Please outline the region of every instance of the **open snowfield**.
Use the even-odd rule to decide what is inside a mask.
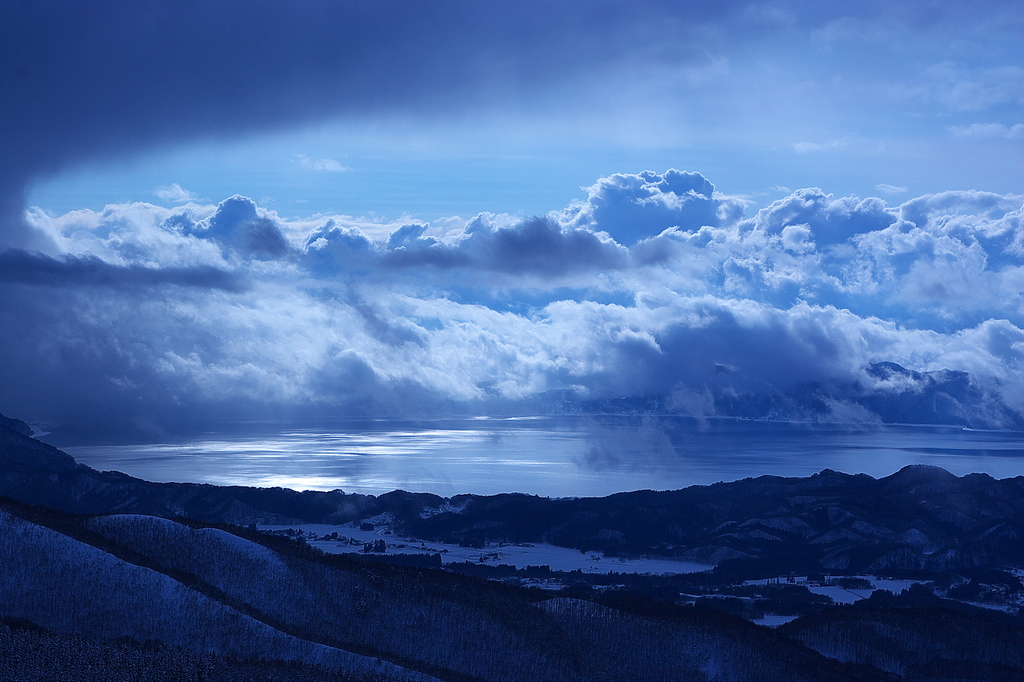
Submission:
[[[459,562],[480,562],[496,565],[505,564],[521,568],[529,566],[549,566],[552,570],[563,571],[581,570],[587,573],[604,574],[615,572],[621,573],[652,574],[688,573],[710,570],[713,566],[667,559],[624,559],[606,556],[598,552],[584,552],[543,543],[529,544],[491,544],[483,548],[473,548],[398,536],[390,529],[361,530],[351,525],[304,524],[300,525],[260,525],[259,529],[273,532],[291,529],[301,531],[307,543],[329,553],[362,553],[364,545],[380,540],[386,541],[386,554],[440,554],[444,564]],[[337,532],[337,539],[325,539],[333,534]]]
[[[793,578],[793,584],[805,586],[813,593],[830,597],[836,604],[848,604],[867,598],[876,590],[887,590],[897,595],[919,581],[885,579],[870,575],[848,576],[849,577],[865,579],[871,583],[871,587],[862,589],[856,588],[847,588],[834,584],[821,585],[808,580],[807,576],[797,576]],[[774,582],[783,583],[789,582],[787,576],[767,579],[748,580],[743,584],[752,585],[763,585]]]

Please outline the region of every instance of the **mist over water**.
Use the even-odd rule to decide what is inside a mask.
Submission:
[[[126,445],[61,445],[80,462],[100,470],[115,470],[148,480],[345,491],[378,494],[396,489],[441,494],[521,492],[555,497],[604,495],[638,489],[673,489],[763,475],[806,476],[826,468],[881,477],[910,464],[938,465],[958,475],[981,471],[998,478],[1024,475],[1024,432],[971,431],[953,427],[821,425],[671,417],[589,417],[482,418],[423,421],[380,420],[351,422],[326,428],[297,429],[254,435],[210,435],[173,443]]]

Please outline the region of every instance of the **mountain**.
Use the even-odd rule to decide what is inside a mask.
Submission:
[[[1024,566],[1024,478],[997,480],[981,473],[958,477],[936,467],[910,466],[881,479],[826,470],[807,478],[762,477],[666,492],[638,491],[597,498],[555,500],[523,495],[462,496],[451,499],[452,510],[409,521],[399,527],[411,536],[464,544],[537,541],[620,556],[667,556],[719,565],[719,570],[732,570],[748,578],[812,572],[884,572],[916,570],[940,571],[977,565]]]

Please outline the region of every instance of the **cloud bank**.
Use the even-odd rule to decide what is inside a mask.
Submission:
[[[539,217],[481,214],[471,218],[374,224],[344,216],[289,221],[238,194],[213,205],[192,203],[170,208],[135,202],[53,216],[34,209],[25,218],[61,250],[53,257],[12,250],[2,254],[0,285],[0,380],[6,386],[4,412],[55,423],[119,419],[123,428],[158,435],[192,426],[195,419],[293,418],[320,416],[617,410],[833,421],[925,421],[1018,428],[1024,421],[1024,197],[963,190],[926,195],[893,206],[879,198],[837,197],[815,188],[797,190],[748,216],[743,199],[724,194],[700,173],[673,170],[601,177],[576,203]]]
[[[339,121],[358,129],[384,120],[415,129],[475,130],[480,137],[501,138],[518,122],[542,130],[540,147],[569,130],[591,154],[618,134],[642,154],[700,143],[740,163],[762,162],[769,148],[827,169],[855,157],[933,159],[933,166],[1014,178],[1021,132],[1020,11],[1013,1],[816,4],[801,0],[770,7],[741,2],[517,2],[386,0],[247,0],[72,3],[36,0],[0,6],[0,410],[35,421],[101,423],[156,435],[194,427],[197,415],[214,420],[446,412],[617,410],[817,420],[930,420],[979,426],[1022,427],[1024,246],[1020,196],[979,191],[943,191],[907,199],[924,167],[869,180],[887,198],[838,196],[816,188],[798,189],[758,211],[695,171],[620,173],[599,178],[573,203],[530,218],[501,213],[388,223],[344,215],[286,218],[241,195],[203,198],[174,183],[152,190],[167,206],[127,202],[54,216],[24,205],[33,183],[89,163]],[[301,147],[284,154],[297,175],[343,174],[342,151]],[[791,186],[808,184],[791,174],[770,181]]]

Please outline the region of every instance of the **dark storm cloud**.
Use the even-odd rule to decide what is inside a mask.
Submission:
[[[756,317],[742,316],[739,311],[708,301],[701,308],[701,325],[674,322],[652,336],[655,344],[647,344],[633,340],[620,343],[615,351],[619,367],[629,368],[629,372],[617,372],[617,381],[630,377],[642,377],[647,383],[640,392],[651,395],[664,395],[681,386],[704,387],[718,393],[732,391],[756,393],[765,389],[785,390],[801,383],[833,380],[838,377],[847,378],[856,367],[849,366],[840,355],[848,342],[841,327],[830,329],[824,321],[797,314],[788,315],[766,310]]]
[[[119,266],[108,263],[95,256],[78,257],[66,256],[55,258],[18,249],[0,250],[0,283],[13,283],[56,288],[89,286],[96,287],[131,288],[170,285],[229,291],[243,291],[246,287],[245,281],[239,275],[208,266],[150,268],[138,265]]]
[[[363,0],[336,2],[325,0],[175,0],[157,3],[102,0],[86,3],[41,0],[4,3],[0,11],[0,146],[5,150],[0,169],[0,212],[8,245],[33,246],[31,233],[16,232],[27,184],[87,159],[136,153],[163,144],[211,136],[232,136],[339,115],[368,116],[385,110],[424,116],[453,109],[534,98],[554,81],[600,71],[603,65],[635,56],[637,47],[652,50],[645,60],[685,61],[702,57],[685,39],[694,26],[730,11],[729,3],[673,3],[650,0],[627,5],[606,0],[583,3],[539,2],[496,3],[471,1]]]
[[[45,237],[26,230],[21,216],[25,194],[33,182],[89,160],[147,153],[155,147],[285,128],[340,116],[366,120],[394,114],[420,122],[431,119],[444,125],[487,109],[547,114],[589,92],[587,102],[600,105],[636,99],[649,114],[668,108],[667,120],[705,116],[742,126],[734,110],[750,108],[763,116],[761,103],[746,101],[762,67],[783,67],[784,77],[769,87],[828,79],[844,90],[852,86],[905,101],[941,102],[948,110],[998,114],[997,108],[1020,104],[1019,9],[1014,2],[991,0],[966,4],[929,2],[764,3],[643,0],[626,3],[611,0],[494,2],[397,0],[168,0],[164,2],[9,0],[0,4],[0,219],[3,244],[25,247],[47,246]],[[699,107],[700,91],[673,88],[680,83],[706,84],[727,73],[732,87],[707,112]],[[1019,120],[985,123],[958,120],[952,129],[980,133],[1016,130]],[[953,38],[965,53],[994,52],[976,65],[950,63],[942,56]],[[635,112],[610,117],[628,128],[647,125],[646,117]],[[634,242],[631,225],[607,221],[624,245]],[[790,94],[758,90],[759,96],[787,102]],[[687,210],[699,220],[704,201],[695,198]],[[808,73],[786,69],[812,60]],[[882,80],[861,84],[861,73]],[[882,78],[872,56],[884,60]]]

